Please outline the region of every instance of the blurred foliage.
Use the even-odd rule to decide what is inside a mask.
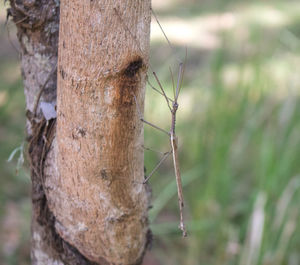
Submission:
[[[153,25],[152,33],[151,63],[168,93],[172,96],[172,85],[169,66],[173,69],[176,78],[177,57],[184,59],[186,44],[188,52],[183,88],[180,97],[176,131],[179,135],[180,157],[186,202],[186,212],[189,237],[183,240],[177,227],[179,218],[177,202],[176,187],[171,158],[166,162],[150,180],[153,190],[153,208],[150,212],[151,226],[154,234],[153,253],[156,264],[205,265],[233,264],[240,265],[300,265],[300,234],[299,211],[300,165],[298,161],[300,154],[300,100],[299,95],[300,78],[298,72],[300,68],[300,5],[299,1],[291,1],[185,0],[167,0],[163,3],[157,0],[153,2],[153,6],[174,47],[173,51]],[[0,180],[0,215],[2,226],[0,246],[3,264],[28,264],[28,248],[30,215],[29,190],[29,175],[26,168],[16,174],[17,154],[12,164],[6,162],[12,151],[23,143],[25,122],[24,113],[25,105],[17,56],[8,41],[3,26],[5,18],[2,14],[0,59],[0,164],[2,176]],[[162,97],[149,88],[146,95],[145,118],[168,130],[170,114]],[[163,152],[168,150],[168,140],[163,134],[145,126],[145,145]],[[148,173],[160,159],[160,154],[146,150],[145,162]],[[11,41],[17,42],[14,36]]]
[[[17,165],[20,152],[16,152],[11,162],[8,162],[9,157],[13,150],[23,145],[25,134],[25,104],[20,71],[18,54],[10,42],[17,44],[14,27],[11,22],[5,28],[5,10],[1,1],[0,10],[0,170],[1,174],[0,183],[0,264],[7,265],[25,265],[29,264],[29,258],[30,248],[29,244],[30,234],[30,177],[26,168],[17,171]],[[8,37],[8,31],[10,34],[10,40]]]

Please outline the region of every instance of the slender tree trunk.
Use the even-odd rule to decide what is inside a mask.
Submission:
[[[29,143],[28,148],[31,168],[33,213],[32,218],[32,264],[140,264],[149,240],[149,235],[147,215],[148,197],[143,181],[143,129],[134,97],[143,109],[144,91],[149,52],[150,0],[131,1],[65,0],[61,1],[61,16],[58,67],[57,62],[59,8],[59,0],[10,0],[11,6],[9,11],[18,28],[18,37],[21,45],[22,67],[27,107],[27,128]],[[57,123],[55,117],[45,119],[40,109],[38,102],[56,103],[56,67],[58,71]]]
[[[144,97],[144,89],[148,61],[150,9],[149,1],[102,1],[63,0],[61,4],[61,13],[59,47],[58,75],[57,164],[60,181],[53,181],[49,178],[45,181],[52,183],[48,198],[50,207],[57,219],[56,229],[63,238],[91,260],[101,263],[102,258],[113,264],[135,264],[144,252],[148,227],[147,220],[147,198],[143,181],[144,176],[143,155],[143,128],[135,101],[135,95],[141,105]],[[131,34],[139,40],[138,45]],[[131,28],[129,33],[125,27]]]

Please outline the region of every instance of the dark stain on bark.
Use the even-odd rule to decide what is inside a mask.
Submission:
[[[134,77],[134,76],[139,70],[140,69],[142,68],[143,64],[142,58],[139,57],[138,59],[134,60],[131,62],[129,64],[125,69],[123,73],[124,73],[124,75],[130,78]]]
[[[121,71],[121,75],[117,77],[118,81],[118,82],[117,89],[118,87],[117,96],[117,105],[121,108],[128,107],[134,105],[134,97],[140,85],[140,71],[144,66],[142,58],[138,56],[138,57],[134,59],[129,61],[125,68]]]
[[[60,75],[61,75],[62,79],[65,79],[66,74],[63,69],[62,66],[59,71]]]
[[[100,174],[101,174],[101,178],[104,180],[107,180],[108,178],[108,176],[105,169],[101,169]]]
[[[76,127],[72,133],[72,138],[75,140],[77,140],[86,136],[86,129],[79,126],[77,127]]]

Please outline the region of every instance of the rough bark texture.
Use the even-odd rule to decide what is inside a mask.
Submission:
[[[43,135],[46,135],[47,130],[45,121],[42,117],[37,101],[38,95],[41,95],[40,101],[51,102],[56,102],[56,83],[57,77],[55,69],[57,63],[59,19],[59,1],[36,1],[22,0],[24,1],[10,0],[10,8],[7,15],[11,15],[17,27],[20,46],[21,62],[21,67],[24,86],[24,91],[26,99],[27,129],[29,145],[29,160],[31,161],[32,197],[32,229],[31,252],[32,264],[63,264],[61,256],[64,243],[52,227],[54,218],[47,206],[47,200],[44,191],[43,183],[40,172],[40,167],[42,154],[44,147]],[[50,123],[55,125],[55,120]]]
[[[145,187],[142,183],[144,178],[143,155],[143,126],[139,119],[138,107],[135,103],[135,96],[141,106],[143,101],[149,50],[150,1],[87,1],[77,0],[71,1],[63,0],[61,4],[61,12],[58,71],[57,134],[57,171],[60,181],[46,177],[46,184],[49,188],[49,207],[56,217],[56,229],[62,237],[92,261],[101,263],[105,259],[108,263],[121,264],[136,264],[143,254],[147,243],[148,222],[147,217],[148,205]]]
[[[150,1],[102,1],[90,0],[62,1],[62,22],[60,30],[60,57],[58,67],[59,74],[58,111],[58,126],[55,119],[47,121],[42,116],[38,102],[43,101],[56,104],[56,74],[59,13],[59,0],[10,0],[11,6],[8,12],[12,17],[18,29],[18,36],[21,47],[22,71],[27,107],[27,128],[29,144],[29,159],[31,163],[32,193],[33,210],[32,219],[32,264],[139,264],[149,241],[149,234],[147,220],[147,208],[148,204],[145,186],[140,184],[143,180],[143,132],[134,99],[134,94],[142,109],[149,47]]]

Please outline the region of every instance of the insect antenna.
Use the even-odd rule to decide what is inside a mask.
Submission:
[[[177,101],[181,88],[182,81],[183,71],[183,64],[181,63],[180,62],[179,69],[177,83],[176,89],[175,100],[176,101]]]
[[[175,93],[175,89],[174,78],[173,73],[171,67],[169,67],[169,69],[171,77],[172,82],[173,94],[175,100],[175,95],[176,97]]]
[[[175,89],[173,74],[171,70],[170,69],[173,85],[174,101],[177,101],[182,85],[183,77],[186,63],[187,55],[187,48],[186,48],[184,64],[176,55],[174,46],[171,43],[166,34],[160,22],[159,21],[157,16],[153,9],[151,7],[151,11],[156,21],[166,40],[169,46],[173,52],[177,61],[179,62],[179,71],[177,83],[176,92],[174,91]]]
[[[168,44],[173,52],[176,58],[176,59],[179,63],[183,63],[182,62],[175,54],[176,53],[175,49],[169,40],[163,28],[160,23],[156,14],[152,8],[151,7],[151,11],[156,21],[159,26],[159,27],[163,34],[165,38],[168,43]]]
[[[187,47],[185,50],[185,56],[184,63],[180,63],[179,66],[179,71],[177,83],[176,92],[175,101],[177,101],[178,97],[182,87],[184,73],[186,65],[187,55]]]

